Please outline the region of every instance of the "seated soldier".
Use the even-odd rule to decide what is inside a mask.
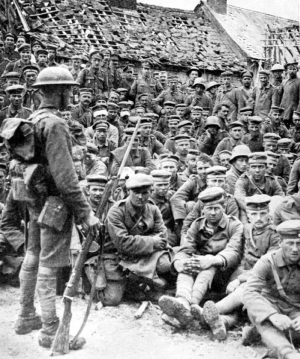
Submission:
[[[140,129],[138,135],[135,139],[125,165],[127,167],[134,169],[137,167],[144,167],[148,174],[153,170],[157,168],[154,163],[151,159],[150,153],[149,153],[148,149],[139,146],[139,139]],[[111,175],[116,175],[120,166],[125,153],[132,136],[134,132],[135,128],[127,128],[123,131],[126,137],[126,143],[121,147],[116,148],[112,153],[113,157],[113,161],[111,169]]]
[[[271,177],[272,177],[277,180],[282,189],[285,195],[286,193],[287,188],[287,184],[286,182],[282,177],[278,176],[275,175],[275,171],[277,167],[278,161],[280,157],[281,156],[277,153],[274,153],[270,151],[266,151],[267,157],[267,169],[266,173]]]
[[[278,195],[280,196],[284,196],[283,191],[277,180],[273,178],[266,174],[267,162],[267,155],[263,152],[254,152],[249,155],[249,168],[247,174],[246,172],[240,176],[236,183],[235,191],[234,195],[240,209],[240,217],[241,221],[245,224],[248,222],[246,214],[245,197],[250,197],[256,194],[266,194],[270,196]]]
[[[273,221],[276,226],[285,221],[292,220],[300,220],[300,194],[299,192],[292,195],[287,195],[283,200],[280,205],[276,207],[274,213],[273,217]]]
[[[300,220],[290,220],[280,224],[276,229],[280,236],[280,248],[273,252],[265,255],[257,261],[247,280],[242,299],[251,321],[255,326],[263,341],[267,346],[278,358],[287,359],[299,359],[300,355],[293,345],[293,338],[299,340],[300,326],[300,317],[299,313],[300,293],[299,287],[300,271],[299,267],[300,253]],[[290,340],[287,338],[288,332]]]
[[[178,134],[173,137],[168,138],[164,145],[165,148],[169,151],[175,154],[176,154],[177,150],[176,144],[175,137],[181,135],[188,136],[189,138],[189,147],[192,149],[196,149],[196,140],[191,137],[192,129],[192,123],[189,121],[186,120],[179,122],[177,126],[177,130]],[[174,116],[173,116],[169,118],[174,118]]]
[[[230,160],[232,155],[232,152],[227,150],[222,150],[224,151],[220,151],[218,155],[218,160],[220,164],[220,165],[227,168],[227,170],[230,170],[231,168]],[[236,147],[238,147],[237,145]]]
[[[232,122],[228,125],[229,131],[229,137],[227,137],[221,140],[217,146],[215,150],[212,158],[215,165],[220,165],[218,156],[221,151],[225,150],[232,151],[235,147],[239,145],[243,145],[243,143],[241,139],[243,135],[243,125],[241,122],[235,121],[236,122]]]
[[[246,133],[242,138],[242,142],[248,146],[250,148],[251,152],[258,152],[263,151],[263,134],[261,131],[261,127],[262,119],[258,116],[251,116],[248,123],[249,133]]]
[[[170,183],[170,187],[169,190],[173,192],[173,194],[182,186],[183,182],[181,178],[177,173],[177,165],[179,158],[178,156],[170,154],[164,154],[159,157],[159,168],[168,171],[171,175]]]
[[[262,255],[273,251],[279,247],[279,236],[272,224],[272,220],[269,211],[269,205],[271,197],[264,195],[255,195],[246,199],[246,209],[248,218],[250,223],[244,227],[244,236],[245,240],[244,247],[244,255],[241,263],[232,275],[231,280],[227,287],[227,291],[228,295],[216,304],[211,301],[206,302],[203,308],[203,316],[205,321],[211,329],[215,338],[219,340],[226,340],[227,330],[238,322],[238,317],[235,311],[243,306],[242,298],[248,276],[256,263]]]
[[[156,138],[152,133],[151,135],[152,129],[152,119],[149,117],[144,117],[141,119],[140,126],[140,132],[139,143],[142,148],[147,148],[152,158],[156,155],[160,155],[164,153],[168,153],[169,152]]]
[[[271,106],[271,110],[269,114],[269,118],[266,118],[264,124],[263,124],[261,129],[263,134],[268,133],[274,133],[278,134],[281,138],[290,138],[291,136],[288,129],[287,128],[284,124],[283,121],[282,116],[285,110],[286,109],[276,106]]]
[[[175,115],[170,115],[167,122],[168,124],[169,132],[165,135],[167,139],[165,143],[170,139],[172,139],[177,135],[178,131],[177,127],[180,121],[180,120],[179,116]],[[168,148],[166,145],[165,147],[170,151],[174,153],[176,152],[174,142],[169,141],[168,144]]]
[[[179,134],[174,137],[176,151],[175,156],[176,154],[179,158],[179,159],[177,163],[177,171],[178,173],[183,172],[187,167],[187,162],[186,162],[188,154],[188,150],[190,149],[190,136],[189,136],[185,134]]]
[[[163,109],[161,111],[161,116],[159,120],[158,121],[158,125],[157,130],[161,132],[165,135],[167,134],[169,130],[168,125],[168,120],[169,116],[173,115],[175,111],[175,107],[176,103],[172,101],[165,101],[163,105]]]
[[[164,145],[167,139],[165,135],[159,131],[157,130],[158,124],[159,115],[149,112],[151,113],[146,113],[145,116],[151,118],[152,122],[152,129],[151,134],[153,134],[160,143]]]
[[[169,190],[170,184],[171,175],[168,171],[162,170],[154,170],[150,172],[154,182],[153,186],[153,190],[150,197],[159,209],[161,213],[164,223],[167,229],[167,239],[170,246],[174,247],[179,245],[179,240],[177,235],[175,232],[175,223],[172,212],[170,202],[170,198],[173,193]]]
[[[106,165],[97,157],[98,153],[98,148],[93,144],[88,142],[87,145],[87,150],[86,152],[84,161],[85,165],[86,175],[90,175],[95,174],[107,176],[108,175],[108,171]]]
[[[230,159],[229,162],[231,166],[230,170],[226,172],[226,179],[228,186],[228,193],[234,195],[235,187],[236,183],[238,179],[242,174],[246,172],[248,166],[248,162],[249,156],[251,152],[248,146],[244,145],[239,145],[234,148]]]
[[[249,132],[249,127],[248,125],[249,121],[249,117],[251,117],[253,113],[253,107],[251,106],[247,106],[245,107],[244,107],[239,110],[239,114],[238,121],[242,122],[243,124],[243,128],[245,132],[245,134]]]
[[[225,192],[224,200],[224,204],[225,214],[230,216],[234,216],[239,218],[239,208],[237,203],[233,196],[227,192],[226,173],[226,168],[221,166],[214,166],[206,169],[206,182],[208,188],[214,187],[218,187],[222,188]],[[193,208],[188,214],[186,218],[184,219],[181,234],[181,238],[183,239],[194,220],[202,216],[203,204],[198,198],[198,200],[193,207]],[[201,191],[199,196],[201,196]]]
[[[203,191],[199,198],[203,203],[203,216],[194,221],[173,260],[172,268],[178,272],[176,293],[176,297],[162,296],[158,302],[163,312],[169,316],[176,318],[182,326],[186,326],[190,324],[192,318],[191,309],[193,312],[194,316],[198,318],[199,312],[199,304],[210,287],[216,287],[220,293],[225,289],[233,269],[238,265],[242,255],[242,237],[243,227],[240,221],[236,217],[228,216],[224,213],[224,189],[213,187]]]
[[[204,125],[205,125],[202,120],[202,114],[203,108],[199,106],[193,106],[191,110],[190,119],[193,124],[192,130],[192,134],[191,135],[195,138],[199,138],[205,131]]]
[[[196,175],[197,173],[197,160],[200,154],[200,153],[198,150],[194,149],[188,149],[188,154],[186,158],[186,161],[187,167],[183,172],[179,173],[179,175],[183,182],[186,182],[189,178],[192,175]]]
[[[129,274],[128,280],[132,283],[145,283],[155,290],[160,290],[166,287],[167,282],[161,277],[170,272],[172,250],[167,245],[167,230],[165,226],[160,212],[158,208],[150,199],[151,188],[153,184],[153,180],[151,176],[143,174],[137,174],[130,177],[126,182],[126,186],[129,191],[129,197],[115,203],[108,213],[106,222],[107,226],[107,235],[109,235],[107,246],[107,253],[115,253],[119,259],[119,264],[125,272]]]
[[[210,156],[212,156],[217,146],[220,142],[220,141],[229,136],[227,132],[225,130],[221,130],[221,126],[219,120],[219,118],[215,116],[211,116],[207,118],[204,128],[205,128],[205,132],[203,133],[199,139],[198,143],[198,147],[201,152],[205,153]]]
[[[194,175],[189,178],[189,180],[184,183],[171,198],[171,205],[174,218],[179,228],[181,228],[183,220],[186,218],[187,214],[191,211],[197,200],[199,194],[207,187],[206,178],[206,169],[213,165],[212,161],[210,157],[204,154],[202,154],[197,161],[197,176]]]

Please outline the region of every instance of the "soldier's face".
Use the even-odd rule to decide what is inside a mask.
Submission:
[[[142,96],[140,100],[141,107],[142,106],[146,108],[148,103],[148,97],[146,96]]]
[[[189,154],[187,157],[187,161],[188,169],[191,174],[197,174],[197,157],[195,155]]]
[[[80,102],[85,106],[89,106],[92,100],[92,96],[89,94],[84,93],[80,95]]]
[[[287,73],[290,78],[295,78],[297,75],[298,67],[295,65],[289,65],[287,68]]]
[[[265,151],[268,151],[275,152],[277,148],[277,144],[273,142],[263,142],[263,146]]]
[[[71,113],[70,111],[65,111],[61,112],[61,117],[67,122],[71,121],[72,118]]]
[[[229,86],[231,84],[232,78],[229,76],[225,76],[224,78],[223,76],[223,81],[222,81],[225,86]]]
[[[192,80],[196,80],[194,79],[198,77],[198,71],[194,70],[196,71],[191,71],[189,75],[189,78]]]
[[[31,52],[29,51],[23,51],[20,53],[20,57],[22,61],[29,61],[31,56]]]
[[[235,127],[231,129],[230,132],[231,137],[235,140],[240,140],[243,135],[244,131],[243,131],[242,127]]]
[[[280,154],[289,154],[290,152],[290,148],[288,147],[278,147],[277,153],[278,152]]]
[[[191,119],[195,122],[199,123],[201,120],[201,112],[192,112],[191,115]]]
[[[39,55],[38,56],[37,62],[38,61],[40,63],[46,63],[47,61],[47,55],[45,54],[41,54]]]
[[[89,166],[93,164],[96,158],[95,154],[91,153],[86,153],[85,157],[84,162],[86,166]]]
[[[299,261],[300,257],[300,238],[293,238],[289,239],[283,239],[281,242],[281,246],[283,254],[283,256],[288,263],[289,264],[295,264]]]
[[[101,186],[90,186],[89,189],[89,194],[91,202],[95,204],[99,204],[102,198],[103,192],[104,192],[104,188]]]
[[[97,130],[96,128],[95,134],[96,138],[101,141],[105,141],[107,137],[107,130],[106,130],[102,128],[98,128]]]
[[[241,121],[248,123],[248,119],[250,115],[251,117],[252,112],[250,111],[246,112],[244,112],[240,114],[240,117],[239,117]]]
[[[223,189],[224,189],[226,185],[226,181],[224,177],[213,177],[211,178],[207,178],[207,186],[210,187],[219,187]]]
[[[166,115],[170,115],[174,113],[174,107],[172,106],[166,106],[168,105],[164,106],[165,112]]]
[[[170,84],[169,82],[171,90],[174,91],[176,90],[177,86],[177,81],[170,81]]]
[[[152,129],[152,125],[144,125],[146,126],[142,126],[141,129],[141,135],[145,137],[149,137],[151,133]]]
[[[18,48],[23,44],[25,43],[25,39],[23,38],[18,38],[16,43],[16,47]]]
[[[22,100],[22,94],[11,94],[9,98],[10,102],[14,107],[18,107],[21,106]]]
[[[197,164],[197,173],[199,177],[202,181],[206,182],[206,169],[212,166],[208,163],[202,162],[203,161],[198,161]]]
[[[81,60],[77,59],[74,59],[72,62],[72,64],[75,69],[79,69],[81,65]]]
[[[207,130],[213,138],[215,136],[218,134],[219,128],[220,127],[216,126],[212,125],[214,126],[209,126],[208,125]]]
[[[261,181],[265,175],[266,169],[266,165],[262,164],[250,164],[249,168],[249,172],[256,181]]]
[[[176,115],[177,115],[182,118],[185,114],[186,109],[181,107],[177,107],[179,108],[176,108]]]
[[[224,212],[224,208],[221,204],[217,204],[209,205],[210,204],[203,206],[203,214],[208,222],[210,224],[215,225],[220,222]]]
[[[56,51],[52,49],[48,49],[48,59],[52,61],[52,59],[53,61],[56,55]]]
[[[32,51],[35,53],[42,48],[41,47],[41,46],[37,44],[32,47]]]
[[[180,156],[186,156],[188,153],[188,149],[190,148],[190,144],[189,140],[186,140],[182,141],[175,143],[175,146],[176,150]]]
[[[144,108],[140,108],[136,109],[136,114],[137,116],[141,116],[145,114],[145,112]]]
[[[132,145],[131,149],[134,150],[138,149],[139,143],[139,139],[140,138],[136,137]],[[127,136],[127,143],[128,145],[131,139],[131,136]]]
[[[165,73],[161,73],[159,77],[159,81],[163,84],[165,84],[167,81],[167,74]]]
[[[8,36],[5,40],[5,43],[6,47],[13,48],[14,46],[14,38]]]
[[[117,110],[113,109],[109,109],[108,112],[108,116],[107,116],[110,120],[114,120],[117,116]]]
[[[227,168],[229,170],[231,167],[230,163],[229,162],[229,161],[231,157],[231,155],[226,153],[222,153],[224,154],[220,154],[219,157],[220,165]]]
[[[168,171],[172,176],[174,179],[174,175],[175,176],[177,172],[177,168],[175,162],[171,161],[164,161],[161,165],[161,169]]]
[[[130,80],[133,79],[133,70],[129,71],[126,73],[126,79]]]
[[[264,75],[260,75],[259,77],[261,85],[264,86],[266,86],[268,83],[268,76]]]
[[[242,156],[237,158],[236,158],[233,164],[233,165],[237,170],[241,172],[245,172],[247,170],[248,164],[248,157],[244,156],[243,158]]]
[[[153,193],[158,196],[160,197],[164,197],[168,193],[169,187],[170,185],[168,181],[168,183],[162,182],[154,182],[153,189]]]
[[[141,188],[131,189],[129,193],[129,199],[133,205],[133,206],[138,207],[144,207],[147,203],[151,193],[151,187],[147,187],[149,188]]]
[[[117,104],[119,101],[119,95],[115,93],[111,93],[109,98],[109,102],[112,102]]]
[[[37,77],[37,73],[33,71],[27,71],[25,76],[25,80],[28,85],[31,86],[33,85],[36,80]]]
[[[267,163],[267,173],[270,174],[274,174],[274,172],[277,166],[277,161],[268,158]]]
[[[198,95],[203,93],[205,89],[204,87],[200,85],[196,85],[194,88],[197,95],[198,93]]]
[[[229,112],[229,110],[226,106],[222,106],[220,110],[218,112],[218,116],[222,119],[227,120]]]
[[[190,136],[192,132],[192,127],[190,126],[182,126],[184,127],[180,127],[179,130],[179,134],[185,134]]]
[[[261,128],[261,126],[257,124],[250,123],[249,126],[249,130],[250,134],[255,135],[259,133]]]
[[[143,67],[142,72],[145,77],[149,76],[150,74],[150,68],[148,67]]]
[[[249,88],[251,85],[251,81],[252,81],[251,77],[243,77],[242,82],[243,85],[247,88]]]
[[[256,229],[261,229],[268,225],[270,222],[270,215],[268,209],[260,210],[248,210],[247,208],[247,215],[250,222]]]
[[[19,84],[19,80],[17,79],[8,79],[7,82],[6,87],[8,87],[14,85]]]
[[[299,128],[300,126],[300,117],[294,114],[293,117],[293,122],[295,126],[295,127]]]
[[[276,111],[272,111],[270,115],[272,122],[278,125],[278,123],[279,125],[281,120],[281,116],[280,112]]]
[[[282,77],[283,71],[279,70],[280,71],[274,71],[272,72],[273,74],[274,79],[280,79]]]
[[[101,61],[99,58],[92,58],[91,63],[91,67],[97,69],[100,67]]]

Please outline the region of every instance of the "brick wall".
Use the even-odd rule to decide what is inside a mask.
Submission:
[[[121,8],[124,9],[132,10],[136,10],[137,6],[137,0],[108,0],[110,6],[115,7]]]

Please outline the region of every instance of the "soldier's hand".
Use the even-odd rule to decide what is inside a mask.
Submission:
[[[234,279],[236,280],[231,281],[228,285],[226,289],[226,293],[229,294],[233,292],[237,289],[240,284],[240,280],[238,279]]]
[[[203,256],[193,256],[191,259],[191,265],[197,270],[205,270],[209,268],[215,264],[215,257],[212,255],[207,255]]]
[[[276,313],[269,317],[269,319],[274,326],[278,329],[282,331],[287,330],[292,327],[292,322],[290,318],[288,316]]]
[[[86,219],[82,224],[83,228],[86,232],[89,230],[91,230],[93,235],[96,236],[97,236],[101,225],[100,220],[96,217],[94,215],[91,211],[89,215]]]
[[[300,333],[300,316],[296,318],[292,321],[291,327],[297,332]]]
[[[166,239],[161,237],[160,234],[158,234],[153,237],[154,243],[154,249],[157,250],[161,250],[165,249],[167,245],[167,241]]]
[[[177,260],[176,262],[175,260],[174,266],[177,272],[180,273],[188,274],[192,274],[192,272],[189,265],[190,260]]]

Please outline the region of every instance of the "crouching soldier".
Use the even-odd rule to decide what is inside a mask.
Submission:
[[[190,322],[192,318],[192,312],[196,318],[200,319],[201,313],[200,302],[212,284],[217,287],[219,292],[225,289],[233,269],[237,266],[241,258],[242,250],[242,237],[243,227],[240,221],[236,217],[228,216],[224,213],[224,201],[225,193],[223,189],[215,187],[204,190],[199,197],[203,204],[203,216],[194,221],[181,244],[181,248],[176,255],[172,264],[172,268],[178,272],[176,297],[162,296],[159,301],[159,304],[164,313],[177,319],[182,326],[187,326]]]
[[[244,256],[240,265],[232,275],[232,280],[227,287],[227,293],[231,293],[216,304],[211,301],[206,302],[203,308],[203,313],[204,319],[211,329],[215,338],[219,340],[224,340],[227,334],[226,330],[238,322],[238,314],[234,311],[242,307],[242,298],[246,284],[247,279],[253,267],[261,256],[278,248],[280,239],[278,234],[271,223],[271,217],[269,211],[269,204],[272,198],[267,195],[257,195],[246,198],[246,210],[250,223],[244,227],[244,236],[245,240],[244,249]]]
[[[119,261],[120,266],[129,274],[129,278],[136,282],[142,283],[146,283],[155,290],[162,290],[166,285],[166,281],[161,277],[170,271],[172,252],[167,243],[167,230],[165,226],[160,212],[157,206],[149,199],[153,180],[151,176],[140,173],[130,177],[126,182],[126,186],[129,191],[129,197],[115,203],[108,213],[107,218],[107,228],[111,243],[111,249],[118,253]]]
[[[300,274],[300,220],[290,220],[282,223],[276,228],[281,240],[280,248],[273,252],[265,255],[256,263],[248,278],[243,296],[243,302],[248,312],[248,316],[262,338],[267,347],[276,353],[276,357],[280,359],[299,359],[300,355],[286,336],[289,331],[290,337],[299,340],[300,326],[300,290],[299,286]]]

